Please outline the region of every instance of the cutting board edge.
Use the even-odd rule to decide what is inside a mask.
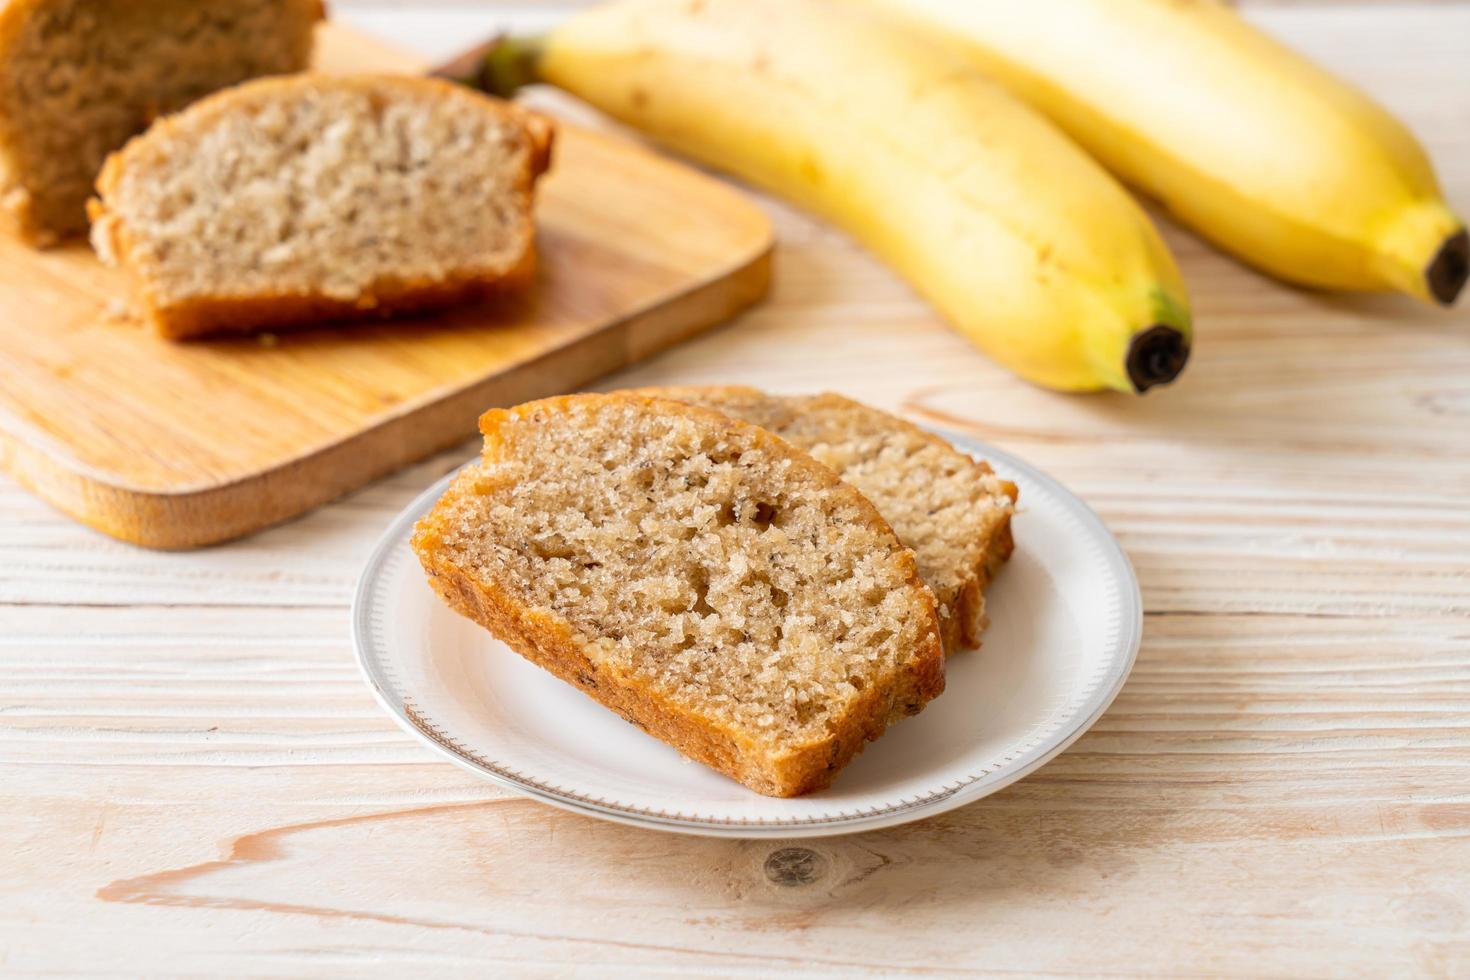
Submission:
[[[348,437],[255,473],[209,486],[173,490],[130,487],[65,459],[0,425],[0,469],[65,514],[117,540],[154,549],[185,550],[221,543],[279,524],[473,436],[477,418],[485,409],[560,393],[616,371],[731,319],[769,293],[774,236],[767,222],[767,235],[744,259],[652,307],[641,310],[492,377],[481,379],[396,413]]]

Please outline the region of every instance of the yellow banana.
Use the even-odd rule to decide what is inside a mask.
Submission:
[[[885,17],[832,0],[624,0],[574,15],[528,49],[511,39],[491,54],[485,84],[502,92],[514,86],[520,69],[575,94],[678,151],[774,191],[840,225],[899,271],[977,346],[1030,381],[1058,389],[1141,391],[1173,379],[1187,358],[1191,335],[1187,301],[1177,268],[1149,219],[1116,181],[1049,122],[984,77],[957,51],[922,40]]]
[[[1053,119],[1123,179],[1153,195],[1196,230],[1248,262],[1284,279],[1314,287],[1402,291],[1426,300],[1452,303],[1470,274],[1470,242],[1463,222],[1446,206],[1425,153],[1405,127],[1369,98],[1253,28],[1222,4],[1207,0],[865,0],[962,47],[979,66]]]

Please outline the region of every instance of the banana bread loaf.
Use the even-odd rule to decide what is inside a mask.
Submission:
[[[176,110],[213,91],[258,76],[303,71],[309,63],[314,25],[323,15],[321,0],[3,0],[0,4],[0,220],[38,246],[87,229],[86,203],[105,157],[159,115]]]

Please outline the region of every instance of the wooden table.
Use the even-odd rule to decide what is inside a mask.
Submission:
[[[469,444],[281,528],[211,551],[176,555],[133,550],[77,526],[5,481],[0,493],[0,973],[420,973],[473,970],[598,976],[1024,972],[1149,974],[1470,975],[1470,305],[1446,316],[1397,299],[1311,295],[1274,286],[1170,227],[1193,290],[1200,325],[1196,357],[1182,383],[1144,398],[1055,396],[1013,380],[949,332],[900,284],[838,234],[773,204],[781,235],[776,295],[756,313],[605,384],[737,381],[788,391],[833,388],[927,421],[962,427],[1055,473],[1102,513],[1136,563],[1149,615],[1143,648],[1128,687],[1093,731],[1038,774],[978,804],[902,829],[809,843],[809,873],[782,877],[765,870],[778,844],[684,838],[614,826],[513,797],[436,759],[393,727],[359,679],[346,633],[349,589],[379,529],[413,494],[473,451]],[[1462,213],[1470,212],[1470,7],[1252,6],[1249,15],[1370,88],[1424,136]],[[442,55],[486,19],[469,4],[440,12],[342,2],[338,13]]]

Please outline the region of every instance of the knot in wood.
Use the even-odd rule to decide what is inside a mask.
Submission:
[[[764,863],[765,874],[772,883],[784,887],[797,887],[810,885],[826,875],[828,860],[817,852],[805,847],[786,847],[778,850],[769,855]]]

